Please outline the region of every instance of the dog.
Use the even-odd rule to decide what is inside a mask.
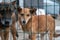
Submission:
[[[18,36],[17,31],[15,27],[16,20],[15,15],[14,8],[12,11],[12,8],[10,6],[11,3],[7,4],[8,3],[1,3],[0,6],[0,31],[1,39],[4,40],[10,40],[8,39],[9,37],[9,31],[10,29],[13,36],[13,40],[16,40],[16,36]],[[13,3],[14,3],[14,2],[13,1]]]
[[[20,17],[19,13],[21,9],[24,13],[25,12],[29,14],[30,11],[32,14],[32,15],[36,15],[36,10],[38,10],[32,7],[30,8],[22,8],[19,6],[17,7],[18,15],[18,22],[21,28],[20,21]],[[22,13],[21,15],[23,15]],[[28,14],[27,16],[29,16]]]
[[[29,39],[34,40],[36,40],[36,33],[40,33],[41,35],[41,40],[44,40],[44,38],[43,38],[46,33],[49,33],[49,40],[52,40],[53,37],[57,37],[60,36],[60,34],[55,34],[55,20],[51,17],[53,16],[47,15],[38,15],[38,16],[34,14],[34,13],[37,11],[32,9],[20,8],[19,6],[18,11],[18,19],[23,31],[29,33]]]

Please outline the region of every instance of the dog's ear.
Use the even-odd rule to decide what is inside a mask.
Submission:
[[[21,7],[17,7],[17,11],[20,13],[22,10],[22,8]]]
[[[30,8],[30,13],[32,14],[36,14],[36,10],[38,9],[35,8]]]

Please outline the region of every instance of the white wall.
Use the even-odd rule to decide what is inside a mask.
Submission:
[[[19,4],[22,9],[23,7],[23,0],[19,0]]]
[[[0,0],[1,3],[3,1],[1,0]]]
[[[36,14],[39,15],[46,15],[45,10],[43,9],[37,9]]]

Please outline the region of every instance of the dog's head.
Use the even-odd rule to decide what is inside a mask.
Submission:
[[[1,2],[0,7],[0,21],[2,24],[6,24],[7,23],[11,24],[12,20],[12,18],[11,18],[14,12],[14,8],[13,10],[12,7],[9,6],[12,4],[8,3],[10,4],[4,3],[2,4]]]
[[[34,8],[30,9],[32,8],[20,8],[19,6],[18,10],[20,18],[20,20],[22,24],[23,25],[27,23],[28,22],[32,15],[36,15],[36,9]]]

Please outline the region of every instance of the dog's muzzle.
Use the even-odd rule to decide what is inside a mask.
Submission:
[[[11,25],[12,23],[12,19],[1,19],[1,23],[5,25]]]
[[[5,21],[5,22],[4,26],[9,27],[9,21]]]
[[[23,24],[26,24],[26,21],[23,21]]]
[[[22,21],[22,25],[25,25],[26,23],[26,21]]]

